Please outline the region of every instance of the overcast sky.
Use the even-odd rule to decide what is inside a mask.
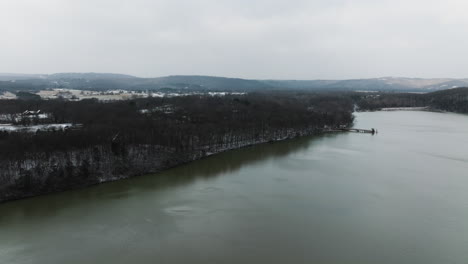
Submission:
[[[462,0],[229,0],[0,0],[0,72],[17,73],[90,72],[105,72],[126,73],[144,77],[184,74],[210,75],[249,78],[274,79],[336,79],[390,76],[425,77],[468,77],[468,1]]]

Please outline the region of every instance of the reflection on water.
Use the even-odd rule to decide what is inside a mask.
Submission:
[[[62,193],[49,195],[16,201],[0,205],[2,212],[0,215],[0,223],[10,220],[11,215],[22,218],[31,219],[44,218],[52,216],[60,210],[72,207],[78,204],[94,203],[99,202],[104,204],[107,199],[123,199],[136,193],[149,192],[155,192],[180,186],[190,184],[199,179],[207,179],[221,175],[232,173],[238,170],[243,166],[260,162],[269,159],[279,159],[292,153],[306,149],[313,140],[319,140],[328,137],[332,137],[335,135],[327,135],[325,136],[312,136],[279,142],[262,144],[249,147],[237,150],[226,152],[184,165],[153,175],[149,175],[91,187],[86,189],[70,191]]]

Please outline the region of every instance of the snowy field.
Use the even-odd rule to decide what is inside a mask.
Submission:
[[[97,99],[100,100],[105,101],[126,100],[139,98],[158,97],[160,98],[165,97],[176,97],[180,96],[201,95],[217,96],[236,95],[244,95],[245,93],[212,92],[197,92],[179,93],[157,92],[142,92],[121,90],[97,91],[82,90],[64,89],[53,89],[51,90],[42,90],[37,93],[43,99],[54,99],[61,98],[71,100]]]
[[[42,125],[24,126],[8,124],[0,124],[0,131],[9,132],[27,132],[34,133],[40,131],[51,131],[64,130],[72,128],[79,127],[80,126],[69,123],[65,123],[67,124],[46,124]]]

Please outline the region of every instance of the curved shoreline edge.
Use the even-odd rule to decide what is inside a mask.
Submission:
[[[165,153],[161,151],[150,156],[143,157],[137,156],[124,158],[131,164],[124,164],[122,157],[111,159],[107,162],[107,166],[101,166],[101,171],[95,170],[90,171],[85,180],[77,182],[69,182],[66,184],[55,184],[46,190],[36,189],[25,191],[14,190],[0,193],[0,204],[17,200],[32,198],[39,196],[68,191],[86,188],[91,186],[141,176],[160,173],[166,170],[203,159],[226,152],[268,143],[280,142],[302,137],[322,135],[332,132],[325,129],[319,130],[315,129],[310,130],[296,131],[287,135],[268,139],[263,139],[252,142],[246,141],[234,146],[221,147],[215,150],[207,151],[196,151],[196,153]],[[66,178],[72,179],[77,177],[80,172],[80,168],[75,167],[73,173]],[[77,156],[83,155],[83,152],[88,152],[95,151],[96,147],[92,150],[85,150],[74,154]],[[57,172],[51,169],[45,178],[55,177],[52,174]],[[128,167],[122,171],[118,171],[121,165]],[[137,148],[145,146],[133,146],[130,148]],[[99,150],[105,153],[107,150]],[[90,168],[94,165],[90,163]],[[114,171],[112,168],[118,168]]]

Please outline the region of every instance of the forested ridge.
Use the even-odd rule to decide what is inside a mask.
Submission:
[[[157,171],[222,151],[259,143],[279,140],[321,132],[325,127],[350,126],[353,121],[353,102],[351,97],[337,94],[282,92],[274,93],[256,93],[245,95],[207,96],[185,96],[169,98],[149,98],[110,102],[102,102],[95,100],[70,101],[60,100],[3,100],[0,105],[0,114],[9,116],[26,111],[40,111],[47,114],[44,119],[12,120],[20,125],[27,125],[45,123],[70,123],[79,125],[71,129],[33,132],[6,131],[0,132],[0,200],[12,199],[84,186]]]
[[[457,88],[446,90],[423,94],[405,93],[390,93],[356,94],[351,96],[361,110],[368,110],[372,111],[379,110],[383,108],[414,107],[428,107],[428,110],[444,111],[460,113],[468,113],[468,88]]]
[[[19,74],[0,74],[0,92],[5,91],[15,92],[22,91],[27,91],[31,92],[55,88],[102,91],[123,89],[129,91],[153,91],[166,90],[182,92],[189,92],[212,91],[250,92],[272,90],[332,91],[348,91],[425,92],[443,90],[453,87],[465,87],[468,83],[468,79],[453,79],[449,78],[429,79],[393,77],[362,79],[334,80],[262,80],[192,75],[178,75],[150,78],[141,78],[129,75],[102,73],[68,73],[23,75]]]

